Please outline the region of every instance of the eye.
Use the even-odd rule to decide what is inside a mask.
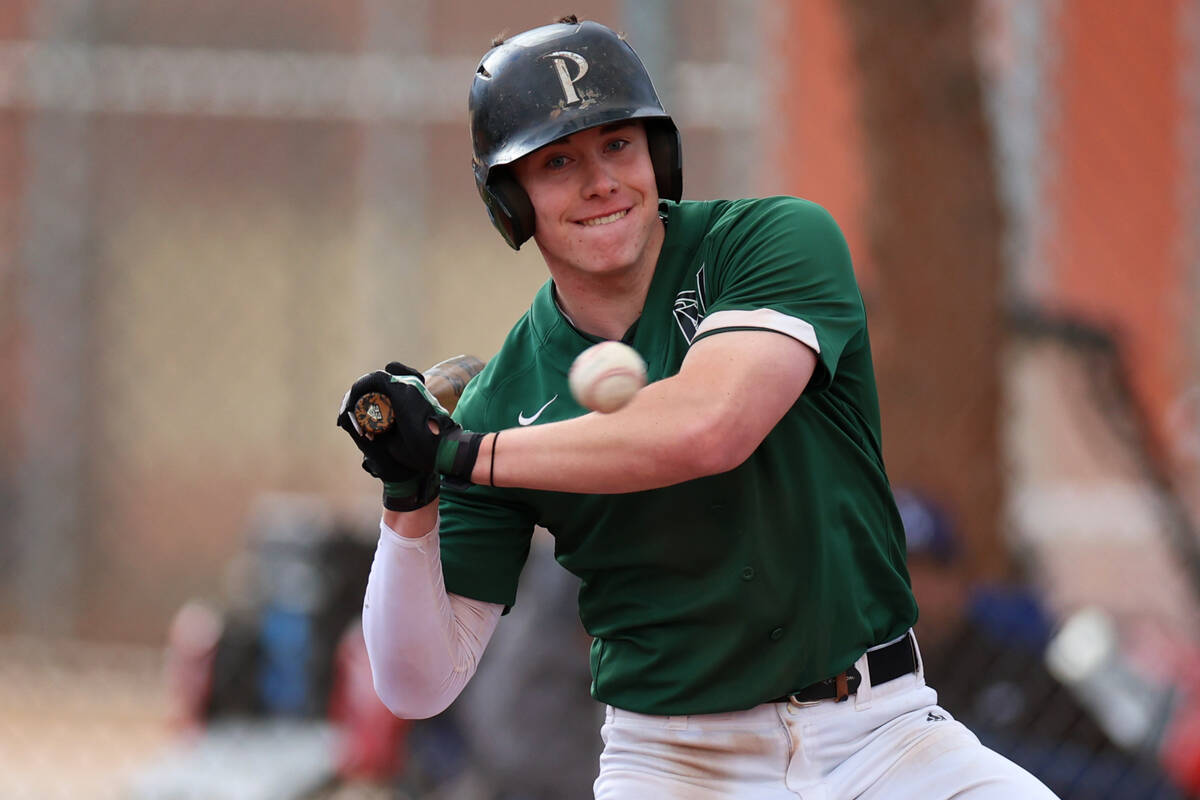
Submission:
[[[549,170],[556,170],[564,168],[568,163],[569,159],[566,155],[559,155],[551,156],[546,160],[545,165]]]
[[[620,151],[628,147],[630,143],[629,139],[619,138],[606,143],[606,149],[610,151]]]

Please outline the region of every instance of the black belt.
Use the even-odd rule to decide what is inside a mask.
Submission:
[[[876,686],[917,671],[917,657],[911,633],[906,633],[904,637],[884,647],[866,652],[872,686]],[[814,702],[831,699],[841,702],[856,692],[862,680],[861,672],[852,666],[844,672],[813,684],[796,692],[768,702]]]

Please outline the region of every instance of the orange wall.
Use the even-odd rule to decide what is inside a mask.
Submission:
[[[1061,0],[1044,39],[1050,49],[1047,96],[1054,99],[1046,145],[1053,173],[1046,182],[1044,239],[1035,250],[1045,255],[1047,295],[1030,300],[1108,326],[1121,337],[1138,396],[1161,434],[1170,403],[1184,391],[1188,375],[1194,293],[1187,289],[1183,196],[1187,167],[1181,146],[1184,0]],[[781,122],[771,141],[773,175],[765,181],[771,189],[799,194],[829,207],[848,237],[866,297],[871,298],[876,272],[866,245],[866,221],[869,210],[858,109],[858,88],[846,25],[837,0],[776,1],[774,94]]]
[[[1185,171],[1179,139],[1183,112],[1180,101],[1182,0],[1158,0],[1152,3],[1081,0],[1062,0],[1055,30],[1059,51],[1053,92],[1057,94],[1057,124],[1049,139],[1057,166],[1048,191],[1055,216],[1043,245],[1052,269],[1054,300],[1064,310],[1078,312],[1113,327],[1119,333],[1134,370],[1135,389],[1154,419],[1161,421],[1186,372],[1187,316],[1195,311],[1186,307],[1181,192]]]
[[[837,0],[807,0],[801,3],[779,2],[776,11],[782,23],[775,28],[776,41],[772,42],[773,65],[768,65],[778,104],[780,124],[774,129],[770,144],[773,157],[766,160],[774,173],[764,178],[773,190],[799,195],[825,206],[839,223],[849,243],[857,273],[865,293],[870,293],[874,272],[867,248],[864,212],[866,189],[862,158],[863,149],[858,107],[858,88],[848,34]]]
[[[27,17],[29,12],[29,0],[6,0],[6,2],[0,5],[0,40],[10,40],[24,38],[28,23]]]

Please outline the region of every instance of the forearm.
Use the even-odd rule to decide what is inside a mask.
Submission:
[[[770,331],[726,332],[697,343],[677,375],[645,386],[626,407],[612,414],[588,414],[572,420],[501,431],[498,439],[485,437],[472,476],[473,482],[501,486],[585,493],[615,493],[648,490],[730,470],[744,461],[797,400],[815,367],[816,355],[801,342]]]
[[[404,538],[422,538],[431,532],[438,523],[438,504],[436,499],[422,508],[413,511],[403,512],[384,509],[382,517],[383,524],[398,535]]]
[[[508,429],[483,441],[472,477],[473,482],[501,486],[586,493],[618,493],[658,488],[732,468],[737,463],[716,463],[714,456],[730,454],[714,443],[719,431],[706,423],[706,408],[686,409],[674,401],[670,379],[645,386],[625,408],[610,414],[592,413],[570,420],[542,425]]]
[[[403,536],[383,524],[367,588],[363,612],[363,629],[377,695],[395,715],[407,718],[425,718],[442,712],[458,695],[476,670],[478,659],[494,630],[503,607],[447,594],[443,584],[436,521],[436,503],[425,508],[402,515],[401,526],[411,531],[426,517],[433,517],[423,536]]]

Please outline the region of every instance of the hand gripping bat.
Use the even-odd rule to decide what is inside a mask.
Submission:
[[[459,355],[437,363],[424,372],[425,385],[447,411],[452,413],[468,382],[484,368],[484,362],[471,355]],[[394,412],[387,396],[378,392],[370,392],[357,399],[353,409],[354,419],[365,436],[370,439],[387,431],[394,422]]]

